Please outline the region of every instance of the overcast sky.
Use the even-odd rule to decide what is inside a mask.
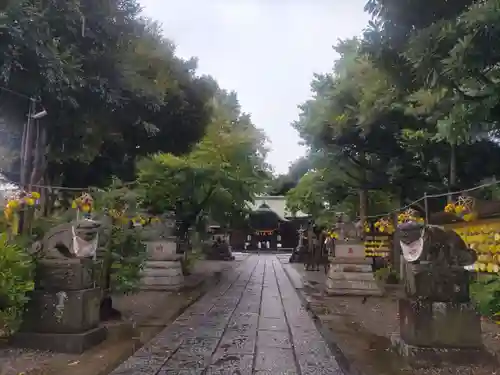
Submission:
[[[300,138],[290,125],[298,116],[297,105],[310,98],[310,83],[314,72],[325,72],[330,70],[336,57],[331,47],[339,39],[360,35],[369,18],[362,10],[366,0],[141,0],[146,15],[162,22],[165,35],[176,43],[178,55],[185,57],[195,56],[199,58],[199,73],[213,75],[224,89],[236,90],[244,112],[251,113],[254,123],[265,131],[270,140],[272,149],[268,159],[278,173],[285,173],[290,163],[305,153],[299,144]]]

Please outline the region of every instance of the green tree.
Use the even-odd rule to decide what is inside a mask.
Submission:
[[[31,182],[71,186],[106,185],[113,174],[130,181],[134,178],[135,158],[156,151],[185,152],[202,137],[211,115],[208,104],[216,88],[213,78],[195,76],[196,60],[185,61],[175,56],[175,48],[171,42],[163,38],[157,25],[141,18],[137,0],[114,0],[106,2],[94,0],[66,1],[51,0],[46,2],[14,1],[4,2],[3,15],[0,21],[1,82],[11,90],[36,99],[34,110],[39,111],[46,108],[48,115],[30,128],[21,125],[30,104],[25,98],[3,94],[6,115],[17,117],[17,148],[25,143],[24,151],[36,154],[33,173],[25,172]],[[31,164],[29,156],[23,165]]]
[[[313,98],[302,105],[299,120],[293,124],[317,158],[312,167],[322,171],[323,176],[334,174],[344,187],[344,191],[361,193],[360,201],[355,205],[357,214],[361,215],[376,211],[375,208],[388,210],[396,205],[403,206],[420,197],[426,192],[430,193],[446,191],[450,184],[450,140],[440,136],[437,124],[412,108],[413,92],[411,87],[405,87],[387,71],[376,63],[373,56],[366,52],[361,41],[355,39],[341,42],[335,48],[341,57],[335,62],[332,74],[317,74],[312,83]],[[490,139],[483,138],[476,144],[458,144],[454,149],[457,167],[455,172],[458,185],[466,187],[498,173],[497,166],[479,161],[500,151],[498,145]],[[474,164],[474,171],[463,162],[472,152],[480,156],[469,161]],[[346,196],[337,190],[337,197],[352,202],[352,196]],[[385,197],[380,196],[382,191]]]
[[[214,100],[214,116],[205,136],[193,149],[190,153],[183,156],[161,153],[142,160],[139,165],[139,176],[138,181],[145,206],[154,213],[169,211],[175,212],[179,227],[179,237],[186,238],[189,228],[194,227],[204,217],[209,216],[221,225],[230,224],[232,220],[244,213],[248,202],[253,200],[253,196],[263,188],[263,178],[266,173],[264,160],[265,154],[265,137],[251,122],[249,116],[241,113],[234,95],[221,92]]]
[[[401,2],[389,0],[370,0],[366,7],[375,18],[365,36],[365,48],[370,54],[375,64],[391,74],[400,88],[408,95],[406,101],[408,113],[423,120],[432,127],[426,142],[448,143],[448,188],[454,190],[460,187],[459,155],[466,147],[464,143],[479,142],[490,147],[488,137],[495,134],[497,121],[496,115],[498,99],[495,88],[496,51],[488,46],[495,37],[496,29],[490,26],[497,22],[498,14],[496,1],[475,2],[471,0],[429,2],[425,6],[420,2],[413,1]]]
[[[301,178],[308,172],[311,167],[310,157],[306,156],[298,159],[290,165],[288,172],[286,174],[282,174],[275,176],[271,176],[269,185],[267,190],[267,194],[272,195],[279,196],[284,195],[296,186]]]

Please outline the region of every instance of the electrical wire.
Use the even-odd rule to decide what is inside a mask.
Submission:
[[[40,101],[36,99],[27,95],[8,88],[3,86],[0,86],[0,90],[10,93],[19,97],[25,98],[25,99],[33,101]]]

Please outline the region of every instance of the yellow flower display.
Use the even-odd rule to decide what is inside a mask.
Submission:
[[[475,272],[500,273],[500,222],[494,222],[481,222],[472,225],[463,223],[458,227],[453,227],[454,231],[458,234],[467,245],[467,246],[475,251],[477,255],[477,261],[474,265]]]
[[[472,221],[477,218],[473,210],[473,199],[470,197],[463,196],[458,198],[456,202],[449,203],[445,206],[444,210],[446,213],[450,213],[455,215],[459,217],[465,221]]]
[[[444,211],[448,213],[455,213],[455,205],[452,203],[450,203],[445,206]]]
[[[91,212],[91,211],[93,207],[93,199],[91,195],[87,193],[84,193],[79,197],[75,199],[72,203],[72,208],[76,209],[85,213]]]
[[[4,216],[10,227],[11,234],[17,235],[19,230],[20,217],[19,212],[23,211],[26,209],[34,209],[38,205],[38,201],[40,198],[40,193],[36,192],[23,192],[11,198],[6,202],[4,210]]]
[[[389,218],[380,218],[374,225],[375,229],[379,232],[382,233],[393,234],[395,230],[393,225]]]
[[[399,214],[398,217],[398,225],[401,224],[411,222],[415,222],[420,224],[424,224],[425,220],[418,215],[416,211],[412,209],[409,209],[404,212]]]
[[[329,234],[328,234],[330,238],[334,239],[338,239],[339,236],[338,235],[336,232],[332,231],[333,232],[329,232]]]

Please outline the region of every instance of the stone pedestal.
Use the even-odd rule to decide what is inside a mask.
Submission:
[[[20,331],[14,335],[13,340],[14,345],[34,349],[68,353],[80,353],[104,340],[106,336],[106,330],[99,325],[100,321],[99,311],[100,309],[101,289],[95,286],[94,279],[94,270],[97,266],[91,259],[64,259],[60,260],[39,260],[37,271],[36,289],[31,294]]]
[[[326,293],[330,295],[343,295],[366,296],[381,296],[383,293],[377,284],[372,271],[371,260],[363,258],[343,258],[335,257],[331,261],[326,282]]]
[[[338,241],[335,250],[335,257],[331,260],[328,275],[326,282],[326,293],[332,295],[379,296],[383,294],[381,289],[378,286],[374,277],[371,264],[371,260],[364,257],[364,245],[357,241]]]
[[[141,290],[160,290],[173,291],[180,290],[184,285],[184,279],[181,262],[183,255],[176,253],[176,244],[175,237],[171,237],[166,239],[146,242],[147,248],[148,260],[146,261],[142,276],[141,285]]]
[[[480,317],[471,302],[435,302],[428,300],[405,298],[399,300],[400,328],[400,335],[392,337],[393,345],[398,352],[407,358],[411,365],[418,367],[422,366],[437,365],[442,363],[467,364],[482,362],[491,359],[483,347],[481,335],[481,324]]]

